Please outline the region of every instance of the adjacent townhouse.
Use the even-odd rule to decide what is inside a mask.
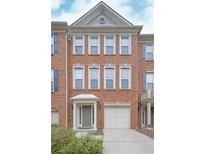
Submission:
[[[139,95],[138,102],[139,106],[138,107],[138,121],[139,127],[137,128],[154,128],[154,35],[152,34],[141,34],[138,39],[139,51],[138,63],[139,67],[138,77],[139,81],[138,88],[138,97]]]
[[[51,22],[51,90],[52,124],[62,124],[77,130],[94,130],[108,128],[129,128],[134,129],[147,128],[152,129],[154,125],[154,110],[153,91],[154,87],[153,76],[153,51],[154,38],[153,34],[140,34],[143,27],[142,25],[134,25],[116,12],[104,2],[100,2],[83,16],[70,25],[65,22]]]
[[[67,46],[67,35],[68,37],[67,28],[67,22],[52,22],[51,27],[52,32],[51,35],[51,113],[52,117],[51,118],[51,122],[54,123],[67,124],[67,117],[66,113],[67,113],[66,109],[67,109],[66,105],[67,99],[66,92],[67,94],[67,88],[66,84],[67,78],[66,80],[67,74],[67,66],[66,62],[67,56],[67,51],[68,53]]]

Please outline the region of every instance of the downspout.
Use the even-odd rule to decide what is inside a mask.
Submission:
[[[66,129],[67,127],[67,115],[68,115],[67,111],[68,113],[67,108],[67,40],[68,42],[67,37],[67,29],[66,32],[66,44],[65,42],[66,45],[65,50],[65,54],[66,58],[65,56],[66,60],[66,66],[65,64],[66,69],[65,67],[66,73],[66,87],[65,85],[66,89],[65,92],[66,90],[66,97],[65,106],[65,110],[66,114],[65,112],[66,116],[65,114],[66,118],[65,117],[66,121],[65,125],[66,123]]]

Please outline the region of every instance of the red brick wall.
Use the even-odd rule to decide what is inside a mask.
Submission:
[[[70,98],[76,95],[84,93],[89,94],[93,94],[99,97],[99,101],[97,109],[97,128],[104,128],[104,102],[131,102],[131,128],[136,128],[137,116],[137,108],[138,106],[137,101],[138,95],[137,97],[138,79],[138,41],[136,35],[132,35],[132,56],[123,56],[119,55],[119,35],[116,36],[116,55],[112,56],[108,56],[104,55],[104,37],[102,34],[100,37],[100,55],[96,56],[92,56],[88,55],[88,35],[85,35],[85,54],[81,56],[77,56],[72,54],[73,50],[72,48],[73,44],[72,43],[72,39],[68,40],[68,88],[69,86],[68,93],[68,112],[69,110],[68,119],[68,124],[72,127],[72,103],[70,100]],[[72,89],[72,64],[85,64],[85,89],[81,90]],[[132,76],[131,89],[127,90],[123,90],[119,89],[119,64],[131,64]],[[116,64],[116,89],[110,90],[103,89],[104,87],[104,68],[103,64]],[[100,89],[94,90],[88,89],[88,64],[100,64]]]
[[[65,110],[66,92],[66,71],[65,67],[66,62],[65,58],[66,44],[66,33],[57,33],[58,43],[58,52],[51,56],[51,67],[52,67],[58,70],[58,91],[51,94],[51,105],[52,109],[54,109],[58,111],[59,115],[59,120],[60,124],[65,124]]]
[[[138,120],[138,126],[141,127],[141,116],[139,111],[138,113],[138,96],[142,95],[143,87],[143,75],[145,71],[154,71],[154,61],[147,61],[143,60],[143,43],[138,43],[138,39],[136,35],[132,35],[132,56],[123,56],[119,55],[119,35],[116,36],[116,55],[112,56],[108,56],[104,55],[104,37],[102,34],[100,37],[100,55],[96,56],[92,56],[88,55],[88,35],[85,35],[85,54],[81,56],[77,56],[72,54],[73,50],[72,38],[68,39],[67,44],[67,69],[68,73],[67,80],[67,95],[68,103],[67,107],[68,111],[68,125],[72,127],[72,103],[70,98],[76,95],[84,93],[89,94],[93,94],[99,97],[99,102],[97,108],[97,128],[104,128],[104,102],[131,102],[131,128],[136,128],[137,122]],[[66,52],[65,54],[66,46],[66,33],[58,33],[58,52],[51,56],[51,66],[58,70],[59,74],[59,86],[58,91],[53,93],[51,96],[51,104],[52,108],[59,111],[59,118],[60,124],[65,124],[65,112],[66,90]],[[85,89],[81,90],[77,90],[72,88],[72,64],[85,64]],[[131,64],[132,77],[131,89],[127,90],[123,90],[119,89],[119,64]],[[88,89],[88,64],[100,64],[100,90],[94,90]],[[104,68],[103,64],[116,64],[116,89],[110,90],[104,89]]]

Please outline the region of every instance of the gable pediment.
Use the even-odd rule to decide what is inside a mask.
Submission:
[[[113,26],[118,24],[114,22],[116,21],[114,21],[102,13],[98,15],[86,23],[86,25],[91,26]]]
[[[74,26],[109,26],[131,26],[132,24],[116,12],[106,4],[104,2],[100,2],[93,8],[80,18],[75,22],[71,25]]]

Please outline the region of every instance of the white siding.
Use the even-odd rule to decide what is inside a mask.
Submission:
[[[102,25],[100,26],[105,25],[116,25],[111,19],[104,15],[101,14],[97,16],[93,19],[88,22],[87,25]],[[105,22],[104,24],[100,24],[99,21],[101,19],[98,19],[102,16],[104,16]]]

